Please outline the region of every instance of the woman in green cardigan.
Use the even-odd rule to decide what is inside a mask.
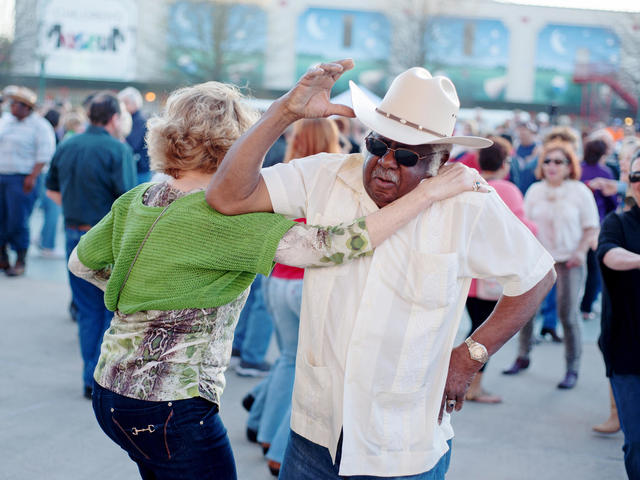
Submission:
[[[69,261],[70,271],[105,290],[105,304],[115,314],[102,342],[100,357],[94,374],[93,405],[98,422],[107,435],[125,450],[136,463],[143,479],[236,479],[235,463],[226,431],[217,413],[225,381],[224,373],[230,358],[234,327],[256,273],[268,275],[275,262],[301,267],[330,267],[372,253],[373,248],[433,202],[473,188],[475,181],[483,182],[476,172],[457,165],[426,181],[409,194],[365,218],[355,219],[352,224],[327,227],[307,226],[274,214],[260,213],[227,217],[212,210],[205,201],[204,190],[231,144],[257,120],[236,88],[215,81],[175,91],[169,98],[163,115],[150,120],[147,140],[152,168],[172,177],[166,182],[140,185],[118,198],[110,212],[80,240]],[[344,113],[336,104],[334,113]]]

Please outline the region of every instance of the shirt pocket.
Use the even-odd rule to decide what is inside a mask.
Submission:
[[[314,366],[310,364],[303,354],[298,359],[296,366],[296,381],[294,387],[292,403],[293,410],[303,413],[307,417],[316,422],[322,423],[324,425],[329,425],[332,411],[332,400],[331,375],[329,367],[323,366]]]
[[[440,254],[425,253],[413,249],[409,255],[409,261],[406,273],[405,298],[413,303],[421,305],[430,310],[445,308],[454,301],[456,289],[458,261],[456,253]]]
[[[431,433],[426,421],[426,400],[427,392],[425,387],[414,391],[403,393],[379,392],[374,395],[369,423],[369,440],[378,450],[392,452],[424,450]]]

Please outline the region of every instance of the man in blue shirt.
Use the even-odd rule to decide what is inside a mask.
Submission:
[[[534,172],[537,165],[538,156],[540,152],[541,147],[537,139],[538,126],[532,122],[518,123],[517,130],[517,138],[515,154],[511,164],[511,169],[510,174],[512,183],[515,183],[524,195],[531,184],[536,181]]]
[[[141,93],[135,87],[127,87],[118,93],[118,99],[123,102],[127,110],[131,114],[132,120],[132,128],[126,140],[133,150],[133,158],[136,163],[138,184],[150,181],[151,175],[145,137],[147,129],[146,124],[147,120],[141,111],[143,100]]]
[[[84,133],[76,135],[61,143],[54,154],[46,181],[47,195],[62,205],[65,226],[67,258],[85,233],[109,212],[112,204],[118,197],[136,185],[136,171],[131,149],[127,144],[118,141],[120,121],[120,109],[118,99],[110,93],[100,93],[94,97],[89,108],[89,117],[91,124]],[[70,273],[69,278],[73,302],[77,308],[77,319],[81,351],[84,364],[83,376],[85,397],[90,398],[93,381],[93,373],[99,354],[103,333],[109,325],[112,314],[104,306],[103,291]]]

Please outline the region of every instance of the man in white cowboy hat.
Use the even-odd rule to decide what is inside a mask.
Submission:
[[[43,168],[50,160],[55,150],[55,135],[50,123],[33,111],[37,100],[36,94],[26,87],[9,86],[4,89],[2,97],[10,100],[10,115],[4,115],[0,121],[0,270],[5,270],[6,275],[14,277],[22,275],[25,270],[26,255],[30,240],[29,219],[37,197],[36,182]],[[17,259],[14,265],[10,265],[7,250],[8,245],[17,252]]]
[[[553,259],[493,191],[480,195],[481,186],[476,180],[466,192],[434,204],[377,248],[372,256],[349,264],[306,272],[305,277],[291,421],[291,436],[280,474],[281,479],[387,478],[442,479],[448,467],[452,435],[450,412],[461,409],[469,382],[485,361],[527,322],[554,281]],[[459,105],[455,86],[446,77],[433,77],[423,68],[411,68],[396,77],[379,106],[373,104],[351,83],[353,108],[329,103],[329,90],[344,71],[353,67],[351,59],[312,67],[287,94],[277,100],[253,128],[232,146],[206,192],[209,204],[226,215],[254,211],[273,211],[293,217],[306,217],[309,224],[338,222],[374,211],[389,204],[441,170],[452,143],[482,148],[491,143],[479,137],[452,137]],[[373,131],[366,137],[364,155],[323,154],[260,170],[261,159],[270,145],[290,123],[302,117],[355,116]],[[493,277],[502,282],[504,293],[491,317],[464,342],[453,348],[471,278]]]

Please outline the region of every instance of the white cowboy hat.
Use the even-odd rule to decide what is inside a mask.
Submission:
[[[353,81],[349,82],[352,98],[352,104],[357,118],[368,127],[383,136],[401,143],[410,145],[431,144],[455,144],[478,148],[484,148],[493,144],[486,138],[471,136],[452,136],[460,105],[454,84],[447,77],[441,76],[432,77],[429,71],[420,67],[414,67],[398,75],[391,84],[386,94],[377,107]]]
[[[7,97],[13,100],[18,101],[27,105],[32,108],[34,108],[37,100],[37,95],[31,90],[25,87],[10,85],[4,88],[3,94]]]

